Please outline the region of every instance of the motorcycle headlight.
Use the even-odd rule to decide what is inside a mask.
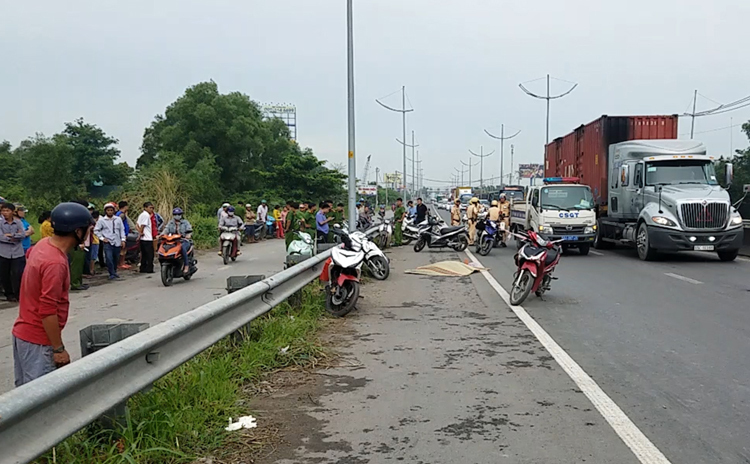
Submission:
[[[655,216],[650,219],[656,224],[658,224],[663,226],[674,227],[676,226],[676,223],[668,218],[659,216]]]

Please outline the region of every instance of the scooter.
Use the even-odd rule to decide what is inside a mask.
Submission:
[[[360,293],[361,268],[366,256],[360,235],[344,233],[341,229],[335,228],[333,233],[341,237],[342,245],[331,250],[331,257],[325,262],[319,279],[325,283],[326,307],[329,313],[337,317],[343,317],[354,309]]]
[[[498,236],[502,234],[498,232],[498,223],[491,220],[485,215],[476,223],[476,228],[479,233],[476,242],[476,252],[483,256],[487,256],[495,245],[496,246],[499,239]],[[502,222],[499,224],[505,225]]]
[[[365,254],[364,262],[370,273],[376,280],[386,280],[388,277],[390,272],[389,261],[381,249],[376,244],[369,240],[363,232],[357,231],[351,234],[351,235],[356,237],[362,244],[362,248]]]
[[[194,249],[192,243],[188,251],[189,269],[187,273],[184,273],[184,266],[182,252],[182,236],[179,234],[172,234],[161,237],[158,252],[158,258],[161,269],[161,279],[164,286],[171,286],[174,278],[182,278],[187,281],[197,272],[197,261],[194,257]]]
[[[238,254],[238,239],[237,237],[238,227],[229,227],[223,226],[221,230],[220,240],[222,245],[222,256],[224,265],[228,265],[230,258],[232,262],[236,261]]]
[[[419,252],[427,246],[429,248],[453,248],[456,252],[464,251],[468,246],[469,242],[467,229],[463,226],[447,226],[442,222],[429,218],[429,227],[420,229],[419,237],[414,246],[414,251]]]
[[[525,233],[512,233],[516,239],[524,243],[514,257],[517,270],[514,276],[514,280],[510,295],[510,304],[519,305],[527,298],[532,290],[540,299],[546,291],[550,290],[551,281],[556,279],[553,275],[556,266],[560,260],[561,253],[560,244],[563,240],[551,241],[545,240],[533,231],[529,230]]]
[[[385,219],[383,214],[381,217],[381,223],[378,227],[378,232],[373,241],[374,241],[378,248],[385,249],[390,245],[393,234],[393,225],[390,220]]]
[[[410,218],[405,221],[403,225],[403,245],[409,245],[412,240],[418,240],[420,231],[421,229],[430,226],[427,218],[419,224],[415,224],[413,219]]]

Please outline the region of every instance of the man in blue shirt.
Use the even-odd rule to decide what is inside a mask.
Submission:
[[[30,224],[25,218],[27,210],[24,206],[20,204],[16,204],[15,216],[20,220],[23,225],[25,233],[25,237],[22,241],[22,246],[25,253],[31,246],[31,237],[35,232],[34,228]]]
[[[417,209],[415,205],[414,207],[413,201],[409,200],[407,204],[407,217],[412,219],[416,216],[417,212]]]
[[[320,203],[318,212],[316,214],[316,220],[317,240],[321,243],[327,243],[328,239],[329,227],[328,222],[334,218],[328,218],[327,216],[330,210],[330,205],[324,202]]]

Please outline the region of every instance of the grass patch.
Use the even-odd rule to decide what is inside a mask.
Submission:
[[[250,383],[257,382],[266,372],[290,366],[313,366],[325,356],[317,340],[317,335],[325,310],[324,299],[319,283],[315,282],[303,288],[300,303],[293,306],[285,302],[266,315],[253,321],[243,342],[235,342],[229,336],[156,382],[151,390],[133,397],[129,402],[127,423],[118,431],[98,430],[92,425],[64,441],[38,462],[75,464],[106,463],[190,463],[204,456],[221,457],[223,447],[238,439],[239,432],[225,432],[229,417],[252,414],[243,404],[243,392]],[[279,351],[286,346],[290,346],[286,354]]]

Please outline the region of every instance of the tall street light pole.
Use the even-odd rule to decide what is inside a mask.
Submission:
[[[412,129],[411,134],[412,143],[408,144],[403,141],[396,139],[400,144],[404,145],[404,151],[406,147],[411,147],[412,151],[411,161],[412,165],[412,186],[411,199],[413,199],[413,192],[415,189],[415,164],[414,149],[420,145],[414,143],[414,132]],[[408,182],[405,178],[404,183],[408,185]],[[405,161],[408,159],[404,157]],[[403,165],[406,167],[406,164]]]
[[[348,99],[348,204],[349,230],[356,230],[356,171],[355,148],[355,130],[354,77],[354,50],[353,27],[353,11],[352,0],[347,0],[347,61]]]
[[[413,109],[406,109],[405,104],[406,100],[405,91],[405,86],[402,86],[401,93],[402,91],[402,109],[397,109],[386,105],[376,99],[376,102],[385,108],[391,111],[402,113],[402,130],[403,136],[402,138],[405,143],[406,138],[406,113],[414,111]],[[406,174],[406,149],[407,145],[402,142],[403,148],[403,152],[402,156],[403,164],[403,174],[402,187],[405,192],[406,186],[407,181]],[[347,1],[351,3],[351,0]]]
[[[504,186],[504,141],[516,137],[521,131],[519,130],[513,134],[509,136],[504,136],[504,124],[501,124],[501,134],[499,137],[491,133],[485,129],[485,133],[492,138],[500,140],[500,187]]]
[[[533,93],[528,90],[523,84],[519,84],[519,86],[526,94],[535,98],[540,99],[546,100],[546,134],[545,151],[548,144],[549,144],[549,132],[550,110],[550,101],[554,99],[558,99],[563,97],[569,94],[577,87],[578,83],[573,83],[572,87],[564,93],[554,96],[550,95],[550,76],[548,73],[546,76],[546,96]]]
[[[471,187],[472,183],[471,178],[471,169],[479,164],[479,162],[471,164],[471,157],[469,157],[469,163],[467,163],[461,160],[459,160],[462,164],[463,166],[467,167],[468,171],[468,182],[469,182],[468,186]]]
[[[483,187],[483,159],[486,157],[491,156],[494,152],[494,150],[487,154],[483,154],[483,146],[480,146],[480,154],[478,154],[469,149],[470,154],[471,154],[480,158],[480,191]]]

